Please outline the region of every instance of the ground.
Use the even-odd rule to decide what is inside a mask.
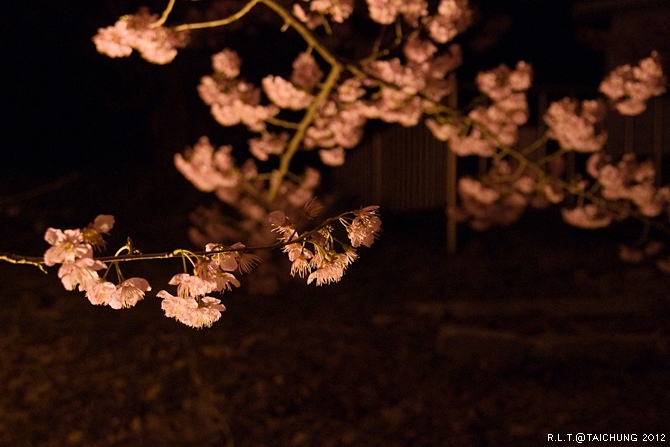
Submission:
[[[149,297],[133,309],[120,311],[90,305],[83,295],[64,291],[52,269],[46,276],[33,267],[0,264],[2,283],[0,315],[0,384],[0,446],[273,446],[417,446],[549,446],[548,435],[629,433],[665,435],[665,441],[646,445],[670,444],[670,311],[669,279],[649,266],[623,265],[616,259],[616,242],[610,233],[583,232],[558,225],[552,213],[532,214],[515,226],[479,234],[461,230],[458,253],[446,254],[442,213],[388,215],[381,211],[385,229],[379,241],[361,254],[340,283],[322,288],[289,281],[271,296],[249,293],[244,284],[254,280],[253,274],[243,278],[241,288],[222,297],[228,309],[211,329],[193,330],[163,316],[158,299]],[[90,189],[86,179],[72,179],[57,188],[3,202],[5,249],[24,249],[35,255],[46,248],[40,237],[46,225],[73,221],[76,207],[117,214],[117,230],[121,237],[138,232],[147,252],[168,249],[172,240],[181,245],[187,221],[184,210],[195,196],[186,194],[184,200],[157,194],[162,186],[151,183],[84,197],[73,195],[73,190]],[[174,272],[174,266],[157,262],[135,267],[159,289]],[[125,197],[120,206],[112,197]]]

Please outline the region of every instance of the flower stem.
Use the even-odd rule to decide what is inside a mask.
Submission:
[[[149,28],[156,28],[162,26],[167,20],[167,19],[173,8],[175,3],[175,0],[169,0],[169,2],[162,14],[160,18],[155,22],[151,24],[150,24]]]

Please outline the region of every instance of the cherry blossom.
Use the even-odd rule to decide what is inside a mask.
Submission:
[[[158,14],[149,14],[148,9],[141,9],[136,15],[123,15],[113,26],[98,29],[98,34],[93,38],[97,51],[110,57],[125,57],[130,55],[133,49],[137,50],[144,59],[155,64],[166,64],[172,61],[177,54],[177,49],[186,45],[188,34],[184,32],[177,32],[161,26],[152,27],[151,25],[158,20]]]
[[[151,290],[149,283],[145,279],[136,277],[123,281],[118,286],[108,281],[100,281],[90,287],[86,291],[86,296],[92,304],[99,305],[107,305],[114,309],[119,309],[132,307],[136,305],[138,301],[142,300],[147,292]]]
[[[424,17],[423,22],[427,29],[430,36],[435,42],[444,44],[455,38],[458,34],[464,31],[472,22],[472,12],[469,8],[468,4],[468,0],[441,0],[438,6],[437,14],[433,16]]]
[[[290,79],[291,83],[307,92],[312,92],[316,86],[320,83],[324,75],[312,53],[301,52],[292,63],[293,70]]]
[[[607,227],[612,222],[612,218],[608,215],[599,207],[593,204],[588,204],[580,207],[576,207],[572,209],[562,208],[561,213],[564,221],[571,225],[585,229],[594,229]]]
[[[377,214],[378,206],[369,206],[353,212],[355,217],[349,226],[345,225],[348,235],[353,247],[358,247],[362,245],[370,247],[376,239],[381,228],[381,221]]]
[[[344,164],[345,158],[345,150],[340,146],[328,149],[323,149],[319,150],[319,156],[321,160],[325,165],[333,167],[338,166]]]
[[[329,16],[331,20],[337,23],[341,23],[351,15],[354,7],[353,0],[308,0],[310,11],[326,16]]]
[[[645,216],[654,217],[659,215],[666,210],[670,201],[668,195],[670,191],[668,187],[659,188],[655,187],[655,171],[650,161],[638,163],[633,154],[625,154],[616,165],[608,162],[605,156],[601,153],[596,153],[590,157],[587,163],[589,174],[595,178],[601,188],[599,192],[606,199],[611,201],[622,200],[628,200],[637,206],[641,214]]]
[[[280,155],[285,151],[290,135],[286,132],[282,132],[280,135],[273,132],[265,132],[259,137],[248,140],[249,146],[249,150],[253,156],[254,156],[259,160],[264,161],[268,160],[269,155]]]
[[[112,300],[116,299],[116,295],[119,293],[116,285],[110,281],[100,280],[86,289],[86,296],[93,305],[108,305]]]
[[[641,114],[646,108],[646,102],[649,98],[663,94],[666,90],[666,79],[663,72],[658,53],[654,51],[651,56],[640,61],[637,66],[624,65],[616,68],[602,81],[599,87],[599,91],[607,96],[619,114],[632,116]]]
[[[398,15],[403,15],[408,22],[414,26],[418,25],[418,20],[422,17],[426,16],[428,12],[428,3],[424,0],[366,0],[368,7],[369,15],[372,20],[383,25],[388,25],[396,21]]]
[[[307,108],[313,100],[313,96],[303,90],[299,89],[290,82],[278,76],[268,75],[262,81],[263,89],[270,100],[277,106],[281,108],[293,110],[299,110]]]
[[[177,169],[200,190],[210,192],[222,187],[233,187],[237,185],[239,181],[239,176],[234,167],[234,162],[231,156],[232,147],[228,146],[222,146],[215,152],[214,148],[207,137],[202,137],[196,145],[186,151],[184,155],[177,153],[174,157],[174,162]]]
[[[157,292],[157,297],[162,298],[161,307],[167,317],[174,318],[178,321],[188,326],[196,328],[210,327],[215,322],[219,320],[222,312],[226,310],[225,306],[221,304],[220,300],[208,296],[202,297],[198,300],[193,297],[188,297],[174,296],[164,290]]]
[[[324,253],[320,251],[315,254],[310,261],[310,267],[314,270],[309,275],[307,281],[307,285],[315,281],[317,286],[321,286],[327,284],[340,281],[346,269],[356,256],[354,250],[350,249],[348,254],[338,253],[332,250]]]
[[[58,271],[58,276],[66,290],[74,290],[78,285],[79,291],[84,291],[93,286],[99,281],[99,277],[96,271],[107,267],[101,261],[88,257],[83,257],[71,262],[66,262],[62,264]]]
[[[90,257],[92,250],[91,245],[84,242],[83,235],[80,229],[67,229],[63,231],[59,229],[52,228],[48,228],[45,234],[44,238],[52,247],[47,250],[44,255],[44,259],[45,265],[50,266],[60,263],[73,262],[76,258]]]
[[[240,74],[241,60],[238,53],[228,48],[226,48],[211,56],[212,66],[216,73],[220,73],[225,77],[231,79],[237,78]]]
[[[548,136],[556,140],[561,148],[567,150],[573,150],[577,152],[595,152],[601,150],[607,139],[607,133],[599,127],[605,116],[605,109],[603,103],[597,100],[585,100],[580,103],[565,97],[563,100],[551,104],[544,116],[544,121],[549,127]]]
[[[115,222],[114,217],[110,215],[98,215],[95,220],[81,231],[82,237],[85,242],[97,249],[101,249],[105,247],[106,243],[103,238],[102,234],[109,234]]]

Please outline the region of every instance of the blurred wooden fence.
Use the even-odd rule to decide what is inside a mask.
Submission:
[[[339,193],[357,200],[362,204],[379,204],[384,210],[396,212],[432,211],[445,208],[456,200],[456,174],[482,169],[485,163],[479,163],[471,157],[457,159],[447,148],[446,144],[436,140],[424,124],[409,128],[394,125],[370,134],[361,146],[349,152],[345,164],[333,171],[332,180]],[[648,109],[641,115],[634,117],[623,117],[611,111],[607,116],[606,127],[609,136],[605,150],[616,159],[626,152],[633,152],[643,159],[651,159],[656,167],[658,184],[670,182],[670,174],[664,161],[670,158],[670,100],[667,96],[648,101]],[[521,147],[535,140],[545,129],[542,117],[549,103],[567,96],[579,97],[581,92],[570,89],[547,89],[530,91],[531,121],[520,129],[519,142]],[[456,227],[448,222],[447,235],[448,245],[454,245]],[[568,163],[568,173],[575,168]]]

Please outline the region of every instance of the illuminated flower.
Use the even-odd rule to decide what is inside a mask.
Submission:
[[[227,48],[215,54],[211,57],[212,61],[212,67],[217,73],[221,73],[228,78],[232,79],[237,77],[240,74],[241,60],[238,54],[232,50]]]
[[[324,74],[315,59],[310,53],[302,52],[297,56],[292,65],[293,69],[290,80],[293,84],[301,88],[307,92],[311,92],[321,81]]]
[[[623,115],[633,116],[642,113],[646,108],[646,101],[650,98],[665,93],[666,80],[663,71],[657,52],[652,52],[651,56],[640,61],[637,66],[624,65],[616,68],[602,81],[599,87],[599,91],[608,97],[617,111]]]
[[[362,245],[369,247],[373,244],[381,228],[381,221],[377,214],[378,206],[369,206],[354,212],[355,217],[350,225],[346,226],[347,233],[353,247],[358,247]]]
[[[105,264],[90,257],[84,257],[71,262],[64,263],[58,270],[58,275],[65,289],[73,291],[78,284],[80,291],[84,291],[98,283],[99,277],[96,271],[105,268]]]
[[[263,89],[270,100],[276,105],[281,108],[295,110],[305,109],[310,105],[314,98],[312,95],[303,90],[299,89],[292,83],[278,76],[268,75],[262,81]]]
[[[181,273],[173,276],[168,283],[171,285],[177,285],[177,295],[184,298],[188,297],[192,297],[192,298],[204,295],[214,290],[216,284],[208,278],[206,279],[185,273]]]
[[[563,220],[569,224],[580,228],[591,229],[603,228],[609,225],[612,221],[611,217],[607,215],[599,208],[593,204],[588,204],[581,207],[577,207],[572,209],[561,208]]]
[[[225,306],[220,304],[220,300],[210,297],[202,297],[197,300],[191,297],[174,296],[164,290],[157,292],[157,297],[163,299],[161,306],[167,317],[174,318],[182,323],[195,328],[210,327],[215,322],[219,320],[222,312],[226,310]]]
[[[607,139],[607,134],[598,128],[605,116],[605,109],[601,102],[593,100],[585,100],[580,103],[565,97],[562,101],[552,103],[545,114],[543,119],[549,128],[548,133],[549,137],[556,140],[562,149],[580,152],[596,152],[602,149]]]
[[[107,305],[114,299],[118,292],[117,286],[111,282],[102,280],[98,282],[91,286],[86,290],[86,296],[92,304],[97,305]]]
[[[44,239],[53,246],[47,250],[44,255],[44,259],[45,265],[50,266],[60,263],[69,263],[75,261],[75,259],[91,256],[92,248],[90,244],[85,243],[81,230],[77,229],[67,229],[63,231],[59,229],[52,228],[48,228],[45,234]]]
[[[340,166],[344,163],[345,159],[345,150],[341,146],[328,149],[323,149],[319,150],[319,158],[325,165],[333,167]]]
[[[145,279],[136,277],[124,281],[117,286],[108,281],[101,281],[88,288],[86,295],[91,303],[97,305],[107,305],[114,309],[119,309],[132,307],[136,305],[138,301],[143,299],[146,292],[152,290],[148,283]]]
[[[137,302],[143,299],[146,292],[151,291],[151,288],[149,284],[144,278],[134,277],[121,282],[117,287],[117,293],[112,298],[108,304],[111,308],[116,309],[126,308],[135,306]]]
[[[150,26],[160,18],[157,14],[149,14],[145,8],[134,15],[124,15],[112,26],[105,28],[100,28],[97,35],[93,38],[97,51],[110,57],[122,57],[129,56],[133,49],[137,50],[145,60],[157,64],[165,64],[171,62],[177,54],[176,48],[186,46],[188,32],[177,32],[162,26]]]
[[[106,244],[101,234],[109,234],[115,222],[113,215],[98,215],[92,223],[82,230],[82,236],[84,241],[95,248],[100,249],[104,248]]]

